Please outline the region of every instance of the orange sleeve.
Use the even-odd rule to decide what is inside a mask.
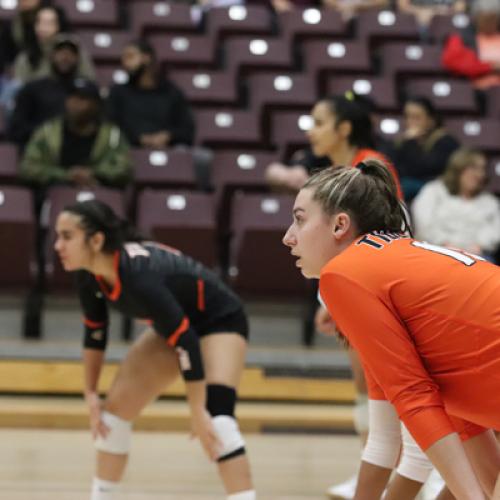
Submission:
[[[359,354],[363,364],[379,386],[387,398],[395,407],[400,418],[405,424],[419,445],[424,450],[443,437],[455,431],[453,426],[446,412],[437,386],[425,369],[408,332],[398,317],[382,299],[360,285],[341,275],[328,272],[320,277],[320,292],[333,319],[354,348]]]
[[[374,400],[387,400],[384,392],[373,376],[368,368],[364,367],[364,371],[368,392],[369,399]]]
[[[459,435],[462,441],[466,441],[483,433],[487,431],[488,429],[473,423],[465,420],[461,418],[449,415],[451,421],[456,431]]]

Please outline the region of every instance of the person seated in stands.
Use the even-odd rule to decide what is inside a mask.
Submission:
[[[277,163],[271,164],[266,171],[266,179],[272,187],[296,192],[301,189],[303,185],[317,166],[328,166],[349,165],[353,166],[367,158],[378,158],[385,162],[391,170],[398,184],[397,174],[387,158],[375,149],[375,140],[370,113],[365,99],[361,99],[352,92],[348,92],[345,96],[335,96],[319,100],[315,105],[311,113],[313,124],[307,134],[313,155],[323,164],[318,165],[312,161],[297,162],[291,166]]]
[[[472,23],[460,32],[451,34],[446,41],[442,56],[442,62],[446,69],[457,75],[470,78],[476,88],[485,89],[493,86],[500,85],[500,0],[474,0],[471,6],[471,15]]]
[[[122,56],[122,64],[129,77],[128,83],[112,85],[108,100],[108,117],[121,128],[132,145],[153,148],[163,148],[179,144],[189,145],[193,143],[195,126],[192,111],[182,92],[172,83],[161,75],[158,66],[154,50],[146,41],[134,41],[125,46]]]
[[[487,180],[485,155],[478,151],[464,148],[456,151],[451,157],[443,176],[425,185],[415,199],[412,208],[413,217],[417,238],[433,244],[455,247],[490,259],[500,245],[500,205],[495,196],[485,191],[485,187]]]
[[[450,156],[459,146],[458,142],[450,135],[446,131],[443,127],[439,116],[430,100],[424,97],[416,96],[407,99],[404,106],[405,129],[400,138],[394,142],[392,153],[392,159],[399,173],[406,201],[413,199],[424,184],[442,174]]]
[[[131,178],[131,166],[128,143],[118,127],[102,120],[103,105],[98,88],[94,82],[81,78],[75,80],[65,102],[65,110],[63,115],[45,123],[35,131],[26,148],[21,163],[20,175],[22,179],[38,187],[44,188],[56,184],[64,184],[80,187],[91,187],[98,184],[120,188],[126,186]]]
[[[19,92],[16,97],[14,110],[9,121],[8,132],[9,139],[15,142],[23,149],[34,130],[44,122],[64,112],[65,99],[73,84],[74,80],[78,76],[78,71],[80,56],[80,47],[77,39],[68,34],[59,34],[50,54],[51,68],[51,75],[47,77],[28,82]]]
[[[399,12],[414,15],[416,21],[425,34],[432,20],[436,16],[449,16],[461,13],[465,13],[467,8],[467,2],[464,0],[397,0],[397,8]]]
[[[348,21],[356,17],[357,14],[365,10],[391,8],[391,3],[389,0],[322,0],[321,2],[323,7],[336,9],[340,13],[345,21]]]
[[[35,19],[38,9],[43,6],[48,4],[48,1],[38,0],[18,0],[17,10],[12,19],[8,21],[4,21],[0,27],[0,74],[7,70],[9,66],[13,63],[17,55],[22,51],[27,49],[36,42],[34,27]]]
[[[51,62],[50,55],[58,34],[68,32],[69,26],[64,12],[60,7],[50,6],[39,9],[36,16],[35,25],[36,43],[26,50],[18,54],[14,63],[13,74],[15,80],[24,83],[28,81],[44,77],[49,76],[51,72]],[[81,46],[78,73],[84,77],[94,79],[95,77],[95,70],[89,54]]]

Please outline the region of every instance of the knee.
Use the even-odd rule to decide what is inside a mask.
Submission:
[[[214,384],[207,385],[207,408],[212,418],[212,422],[216,433],[222,445],[221,453],[218,459],[219,462],[227,460],[245,453],[245,441],[240,431],[238,423],[234,415],[236,400],[236,389],[224,385]]]
[[[100,435],[98,437],[95,441],[95,446],[97,450],[113,454],[128,454],[130,447],[132,428],[132,422],[123,419],[105,410],[101,413],[101,420],[109,430],[107,435],[104,437]]]

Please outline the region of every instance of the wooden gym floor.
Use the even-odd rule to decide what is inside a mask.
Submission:
[[[88,500],[90,480],[92,476],[94,455],[89,433],[82,430],[0,429],[2,448],[0,455],[0,500]],[[259,500],[309,500],[325,498],[324,491],[330,484],[342,481],[349,477],[356,468],[359,458],[359,443],[355,436],[288,434],[264,434],[248,433],[246,438]],[[131,457],[120,497],[124,500],[223,500],[224,496],[213,465],[206,461],[197,442],[189,440],[188,433],[170,432],[139,432],[134,433]]]

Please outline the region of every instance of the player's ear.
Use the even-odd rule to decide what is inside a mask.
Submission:
[[[92,250],[96,253],[101,251],[104,245],[105,240],[105,236],[103,232],[99,231],[98,231],[91,236],[89,240],[89,246],[90,244]]]
[[[352,225],[350,215],[344,212],[340,212],[333,216],[333,236],[337,239],[342,239],[350,230]]]

